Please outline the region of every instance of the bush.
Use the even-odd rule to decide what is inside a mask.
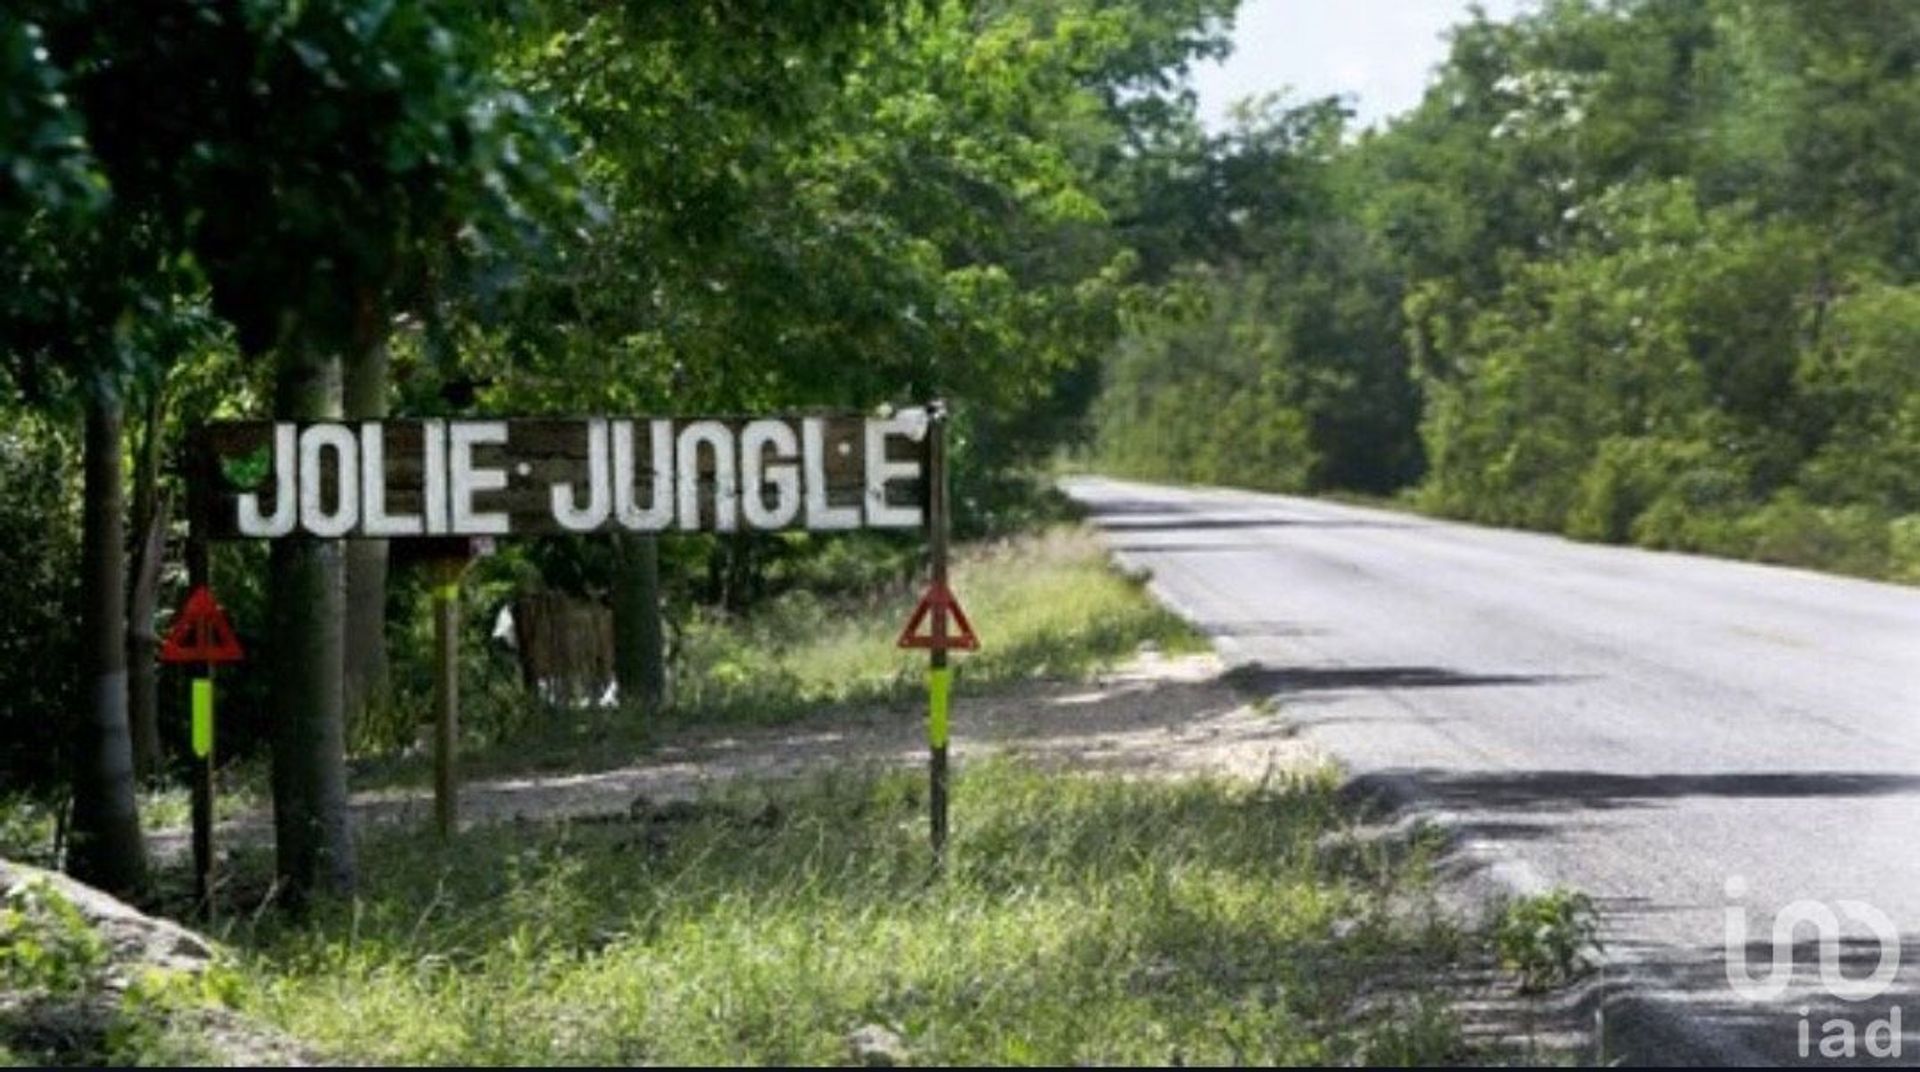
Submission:
[[[1321,462],[1304,404],[1306,381],[1282,325],[1274,322],[1260,277],[1207,281],[1205,306],[1195,318],[1163,322],[1145,334],[1123,341],[1107,363],[1105,389],[1095,406],[1096,454],[1103,468],[1122,475],[1286,491],[1303,491]]]
[[[7,602],[0,616],[0,783],[12,788],[46,789],[64,776],[64,730],[79,701],[78,585],[80,532],[78,450],[65,431],[38,417],[0,406],[0,575],[7,583]]]
[[[20,994],[61,997],[89,993],[101,987],[108,964],[108,946],[72,902],[41,879],[23,883],[0,899],[0,988]]]
[[[1495,928],[1495,943],[1502,965],[1518,974],[1522,991],[1535,992],[1573,981],[1590,971],[1601,948],[1597,913],[1589,895],[1559,888],[1548,893],[1515,899],[1504,907]]]
[[[1894,520],[1888,525],[1889,543],[1889,574],[1893,579],[1908,583],[1920,583],[1920,513],[1905,515]]]
[[[1826,441],[1806,463],[1797,481],[1816,502],[1870,504],[1898,513],[1920,509],[1920,483],[1913,475],[1920,470],[1920,367],[1912,358],[1920,341],[1920,287],[1868,283],[1835,304],[1828,344],[1809,350],[1801,359],[1796,381],[1826,430]]]
[[[1760,561],[1874,576],[1885,574],[1889,560],[1889,527],[1883,516],[1867,506],[1819,507],[1810,504],[1798,490],[1790,489],[1780,493],[1764,507],[1741,522],[1751,541],[1747,554]]]
[[[1582,475],[1574,504],[1567,517],[1566,532],[1576,538],[1616,542],[1636,537],[1636,523],[1662,498],[1669,500],[1668,508],[1698,509],[1721,494],[1724,474],[1711,468],[1709,447],[1695,441],[1615,436],[1602,441],[1596,458]]]

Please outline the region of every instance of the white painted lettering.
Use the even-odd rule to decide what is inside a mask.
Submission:
[[[479,493],[503,490],[507,485],[507,472],[503,469],[474,466],[473,447],[480,445],[505,445],[508,440],[508,425],[502,421],[461,421],[448,424],[449,446],[448,481],[450,505],[450,532],[456,535],[506,535],[510,528],[509,516],[499,511],[475,511],[474,498]]]
[[[363,504],[363,534],[370,537],[390,537],[419,535],[425,530],[422,516],[410,514],[389,514],[387,504],[383,425],[377,422],[363,422],[360,427],[360,459],[361,493]]]
[[[551,510],[554,517],[561,527],[571,532],[585,532],[597,530],[606,523],[612,509],[611,484],[608,471],[608,426],[606,420],[597,418],[589,421],[587,427],[587,466],[589,491],[586,506],[579,506],[576,489],[569,483],[557,482],[550,485]]]
[[[819,418],[805,418],[802,425],[803,463],[806,489],[805,493],[806,527],[813,530],[849,530],[859,527],[861,514],[858,506],[835,506],[829,504],[826,468],[825,421]]]
[[[308,534],[322,538],[337,538],[352,530],[359,521],[359,482],[357,441],[351,429],[341,424],[315,424],[300,433],[300,524]],[[336,464],[334,468],[335,501],[331,512],[325,508],[325,471],[321,461],[322,452],[330,449],[334,452]]]
[[[916,421],[904,415],[886,419],[869,419],[865,425],[865,521],[870,527],[901,528],[918,527],[922,522],[922,511],[919,503],[903,506],[889,504],[886,486],[893,481],[918,475],[921,468],[919,460],[889,461],[887,453],[888,438],[897,436],[913,440],[924,434],[925,416]]]
[[[671,420],[652,420],[650,424],[650,449],[649,453],[650,487],[646,508],[641,508],[636,504],[634,437],[634,421],[618,421],[613,426],[613,479],[617,519],[622,527],[636,532],[659,532],[671,526],[674,511],[673,478],[673,434]]]
[[[677,442],[679,526],[684,532],[700,529],[700,510],[699,449],[703,444],[709,448],[713,458],[713,529],[724,533],[736,530],[738,500],[733,437],[723,422],[712,420],[689,422],[680,433]]]
[[[238,531],[245,537],[273,538],[285,536],[292,532],[297,519],[298,508],[297,479],[298,450],[296,442],[297,428],[293,423],[279,423],[274,426],[272,454],[274,472],[275,508],[271,516],[262,516],[259,493],[251,491],[238,495]]]
[[[423,421],[423,452],[424,458],[423,507],[425,514],[425,532],[430,535],[443,535],[449,532],[449,504],[447,490],[446,422],[440,420]]]
[[[742,512],[748,525],[761,529],[780,529],[791,523],[798,513],[801,505],[800,480],[797,462],[800,454],[798,439],[789,423],[782,420],[758,420],[746,425],[741,435]],[[768,488],[775,492],[773,505],[768,505],[766,495]],[[768,454],[772,452],[776,460],[769,463]]]

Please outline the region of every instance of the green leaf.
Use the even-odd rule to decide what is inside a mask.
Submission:
[[[220,462],[222,472],[230,485],[241,490],[250,490],[258,487],[265,478],[272,464],[272,451],[271,446],[263,445],[244,455],[223,457]]]

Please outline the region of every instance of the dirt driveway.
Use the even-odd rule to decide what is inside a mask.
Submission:
[[[1212,653],[1170,656],[1145,651],[1128,663],[1083,682],[1039,681],[970,692],[963,675],[956,681],[952,733],[956,764],[987,755],[1009,754],[1046,764],[1140,776],[1173,776],[1207,773],[1251,778],[1312,763],[1315,758],[1268,706],[1250,702],[1224,675],[1222,662]],[[835,765],[918,764],[926,757],[920,707],[906,704],[855,711],[828,711],[788,725],[763,728],[688,728],[629,766],[586,773],[539,774],[470,781],[460,789],[461,826],[623,812],[642,796],[653,803],[691,799],[710,787],[730,780],[795,778]],[[357,825],[432,822],[431,790],[408,788],[356,792],[351,799]],[[271,838],[271,816],[257,813],[221,825],[220,842],[263,843]],[[167,856],[186,851],[186,831],[166,830],[152,836],[154,851]]]

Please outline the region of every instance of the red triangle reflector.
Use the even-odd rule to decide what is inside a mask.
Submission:
[[[160,661],[170,663],[187,663],[194,662],[210,664],[240,661],[243,653],[227,617],[206,586],[202,585],[193,590],[168,632],[159,655]]]
[[[978,650],[979,642],[964,611],[950,590],[945,585],[935,584],[923,595],[897,641],[897,647],[913,649],[937,649]],[[957,627],[957,634],[949,627]]]

